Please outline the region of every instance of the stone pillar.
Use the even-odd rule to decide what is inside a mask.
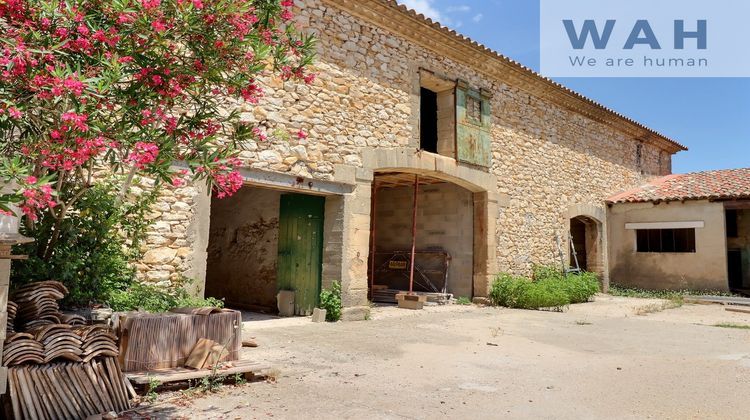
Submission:
[[[498,206],[498,201],[494,194],[486,192],[474,193],[474,297],[487,297],[491,283],[498,272],[496,250],[496,217]]]
[[[191,219],[187,227],[186,234],[186,241],[191,244],[192,254],[185,257],[180,268],[184,276],[193,281],[187,287],[188,292],[195,296],[204,296],[205,288],[209,239],[211,211],[211,195],[207,186],[203,183],[198,183],[195,187],[195,191],[192,199],[191,212]],[[178,254],[183,250],[180,247]]]
[[[342,280],[342,272],[344,241],[344,230],[345,200],[343,195],[326,196],[325,206],[324,225],[324,242],[322,272],[322,289],[329,289],[333,283]]]
[[[368,262],[370,242],[371,204],[371,188],[373,177],[372,172],[364,171],[358,171],[354,192],[343,196],[343,212],[342,221],[343,235],[341,269],[342,301],[343,309],[342,319],[347,321],[364,320],[369,316],[368,285]]]

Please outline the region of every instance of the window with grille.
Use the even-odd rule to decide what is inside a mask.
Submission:
[[[637,240],[637,252],[642,253],[695,253],[696,249],[695,234],[696,230],[692,227],[687,229],[642,229],[636,230]]]

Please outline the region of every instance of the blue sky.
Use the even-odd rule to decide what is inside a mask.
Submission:
[[[673,162],[673,171],[677,173],[728,168],[750,167],[750,79],[714,78],[662,79],[640,78],[556,78],[559,82],[688,146],[689,151],[678,153]],[[398,0],[398,1],[539,72],[539,0]]]

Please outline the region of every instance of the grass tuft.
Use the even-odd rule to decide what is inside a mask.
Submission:
[[[745,324],[727,323],[718,323],[713,325],[716,327],[722,328],[737,329],[750,330],[750,325]]]
[[[465,296],[461,296],[457,298],[456,297],[455,304],[460,305],[469,306],[467,305],[472,305],[472,303],[471,299]]]

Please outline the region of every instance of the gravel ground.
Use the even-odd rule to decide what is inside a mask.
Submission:
[[[268,319],[249,315],[243,329],[246,338],[254,337],[261,347],[245,349],[242,357],[272,364],[276,382],[256,382],[240,386],[226,386],[216,393],[189,399],[174,393],[161,394],[154,407],[138,409],[139,413],[168,418],[258,418],[307,419],[355,418],[404,419],[461,418],[565,418],[585,419],[618,418],[747,418],[750,408],[750,330],[715,327],[718,323],[750,324],[750,314],[729,313],[720,306],[688,305],[655,313],[665,302],[600,296],[592,303],[573,306],[564,313],[513,310],[467,306],[432,307],[414,312],[388,307],[374,309],[372,320],[354,323],[314,324],[307,319]]]

